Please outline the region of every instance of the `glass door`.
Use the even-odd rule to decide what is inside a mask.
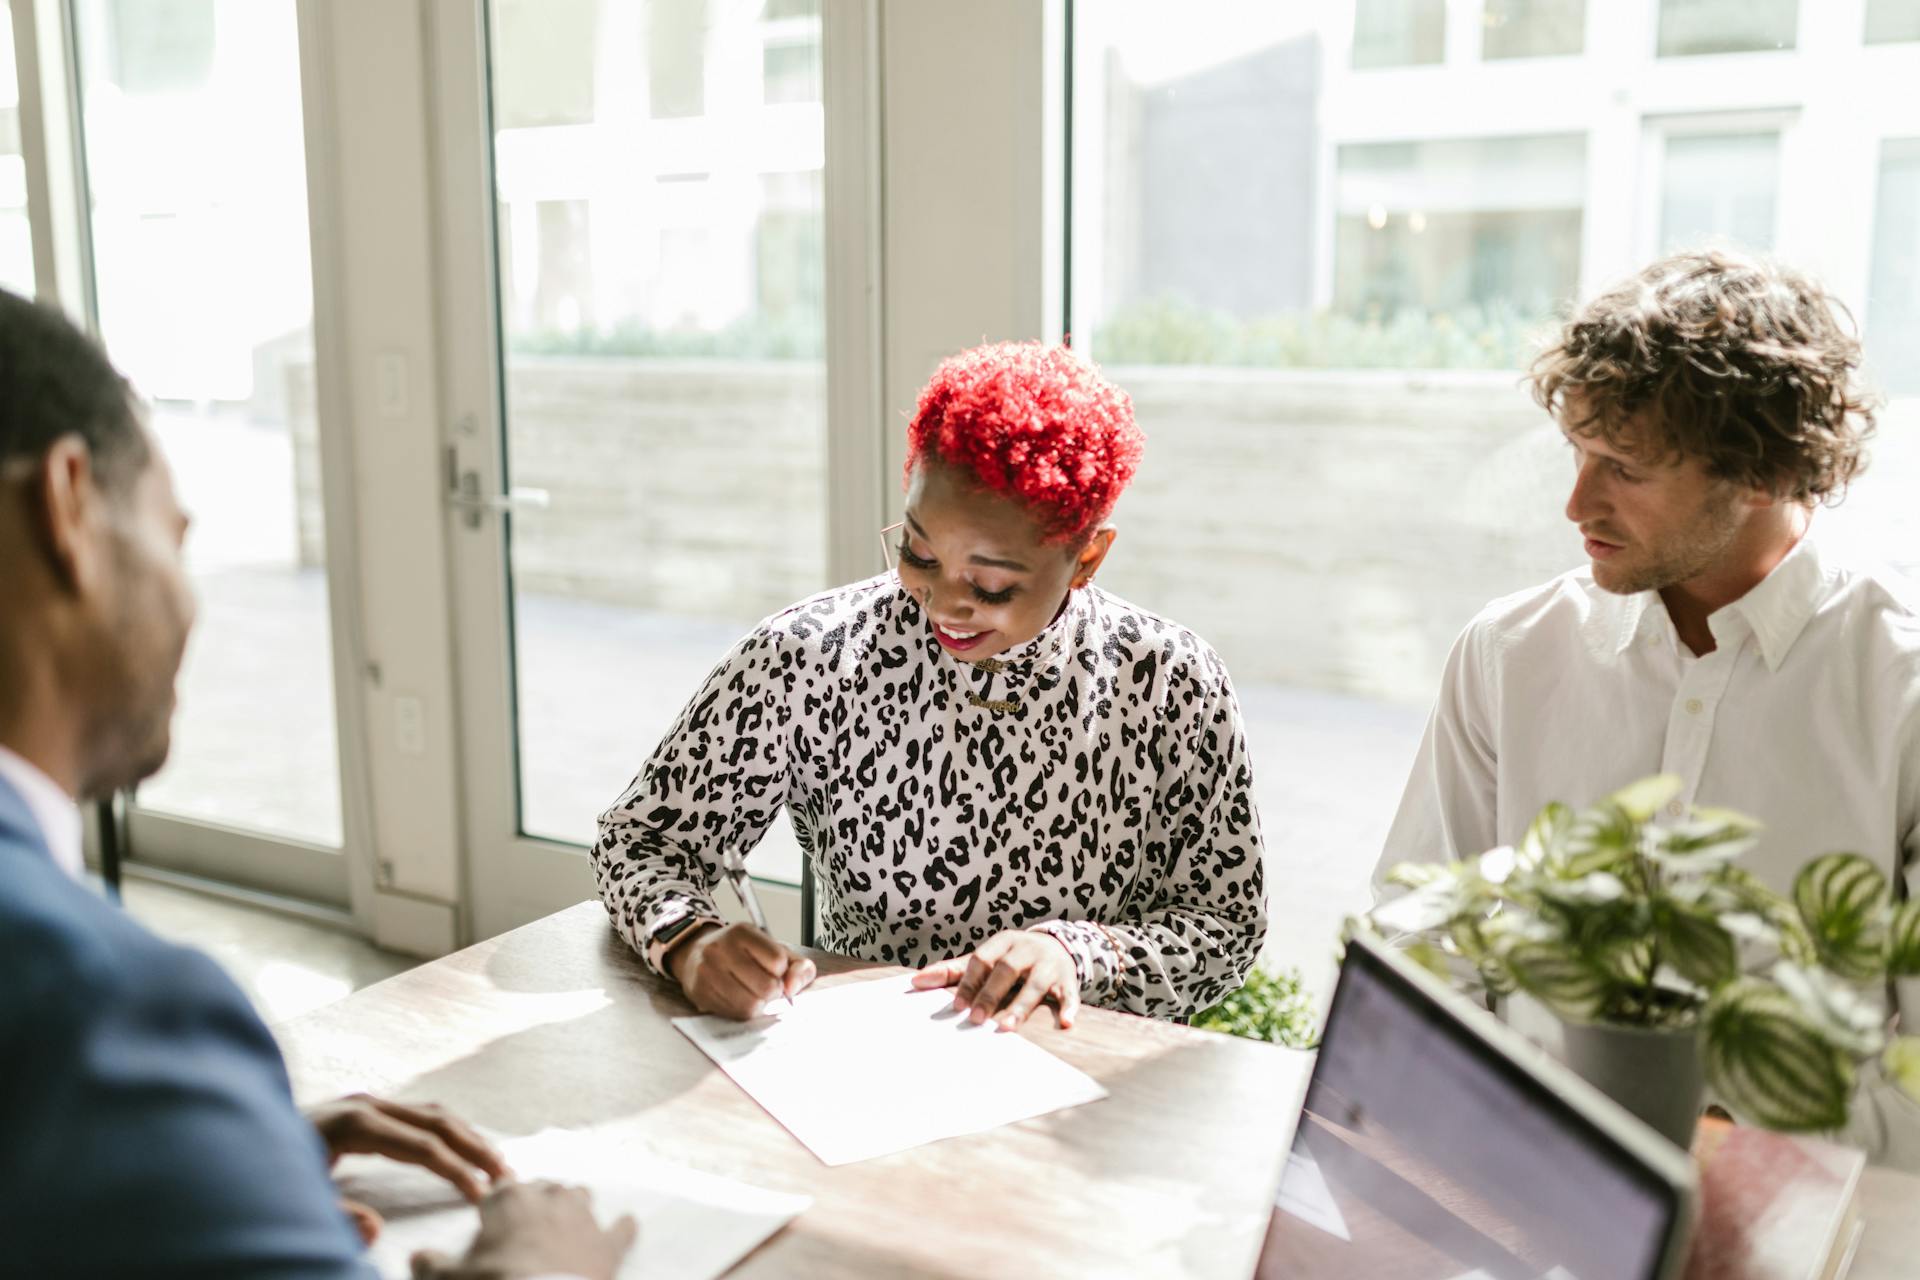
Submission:
[[[765,616],[830,585],[823,23],[820,0],[495,0],[440,30],[450,218],[442,233],[459,268],[448,272],[452,492],[469,807],[471,933],[483,936],[593,895],[585,851],[598,824],[724,650]],[[797,933],[801,852],[783,819],[750,860],[779,928]],[[485,135],[466,144],[459,134],[467,93],[484,103]],[[459,183],[482,183],[470,201]]]
[[[72,11],[97,328],[112,358],[149,403],[152,424],[193,521],[186,556],[200,602],[200,619],[183,667],[172,757],[164,770],[138,789],[130,811],[130,851],[134,860],[342,906],[347,900],[324,497],[321,480],[300,51],[295,0],[77,0]]]
[[[24,296],[33,296],[35,287],[32,237],[28,208],[26,166],[22,148],[19,85],[17,76],[11,3],[0,0],[0,286]]]

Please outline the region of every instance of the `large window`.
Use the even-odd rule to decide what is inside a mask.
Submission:
[[[1811,60],[1764,79],[1712,78],[1678,54],[1773,49],[1793,59],[1799,6],[1772,2],[1607,6],[1606,21],[1630,27],[1588,46],[1585,4],[1489,0],[1476,48],[1445,47],[1444,6],[1390,3],[1324,7],[1113,2],[1076,6],[1070,328],[1074,336],[1132,396],[1149,443],[1102,584],[1195,629],[1224,656],[1248,711],[1263,821],[1275,848],[1275,957],[1318,967],[1342,912],[1362,898],[1452,641],[1480,607],[1583,561],[1563,512],[1569,467],[1557,430],[1519,385],[1529,355],[1571,305],[1671,246],[1727,242],[1775,252],[1822,275],[1865,325],[1876,378],[1892,392],[1872,470],[1840,509],[1818,516],[1835,536],[1901,562],[1920,560],[1910,494],[1920,489],[1920,342],[1920,150],[1897,139],[1878,152],[1878,173],[1845,169],[1861,128],[1910,131],[1906,116],[1862,118],[1859,103],[1906,101],[1895,84],[1865,85]],[[1556,57],[1550,94],[1516,101],[1525,57]],[[1878,182],[1878,200],[1800,198],[1815,187],[1867,192]],[[1403,68],[1426,64],[1416,93]],[[1872,282],[1850,276],[1872,257]]]
[[[1483,18],[1484,33],[1483,57],[1488,60],[1573,55],[1583,50],[1587,9],[1586,0],[1486,0]]]
[[[1799,6],[1796,0],[1659,0],[1658,52],[1661,57],[1786,50],[1796,47]]]
[[[0,0],[0,286],[30,296],[35,289],[31,231],[28,218],[26,173],[21,143],[19,101],[10,6],[5,0]]]
[[[1445,56],[1446,0],[1357,0],[1352,41],[1352,61],[1355,68],[1407,66],[1440,63]]]
[[[522,25],[546,20],[545,0],[495,0],[492,25],[497,232],[510,482],[547,493],[549,506],[517,515],[510,528],[521,831],[582,845],[723,650],[763,616],[826,586],[823,157],[818,3],[709,4],[699,0],[600,0],[567,39],[515,42]],[[760,873],[797,880],[799,852],[783,822],[755,854]],[[592,63],[591,101],[580,102],[577,68]]]
[[[656,119],[700,117],[706,110],[707,0],[649,0],[645,6],[648,98],[652,116]],[[496,49],[512,47],[496,43]]]
[[[75,11],[98,321],[109,355],[153,405],[152,420],[194,524],[186,552],[202,612],[183,669],[174,749],[166,768],[138,791],[145,809],[334,848],[342,842],[342,822],[315,392],[303,110],[294,0],[82,0]]]
[[[1481,345],[1419,359],[1412,351],[1393,352],[1385,362],[1396,364],[1508,364],[1519,327],[1548,317],[1577,289],[1585,177],[1585,139],[1578,135],[1345,144],[1336,150],[1336,217],[1333,256],[1335,313],[1352,321],[1410,330],[1432,317],[1448,316],[1456,340]]]
[[[1865,43],[1872,44],[1907,42],[1920,42],[1920,0],[1867,0],[1865,20]]]
[[[1877,374],[1890,393],[1920,396],[1920,137],[1886,141],[1879,164],[1868,316],[1869,349]]]
[[[1704,244],[1727,243],[1763,252],[1775,244],[1777,194],[1780,187],[1779,163],[1780,135],[1772,130],[1695,133],[1666,132],[1660,176],[1660,246],[1663,251]]]

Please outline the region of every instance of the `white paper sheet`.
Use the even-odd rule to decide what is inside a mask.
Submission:
[[[1351,1236],[1336,1202],[1317,1163],[1303,1145],[1296,1145],[1289,1157],[1276,1198],[1278,1208],[1347,1242],[1351,1242]]]
[[[663,1161],[644,1150],[569,1131],[549,1130],[527,1137],[496,1142],[517,1176],[524,1180],[546,1179],[591,1189],[595,1216],[605,1225],[630,1212],[639,1224],[639,1239],[618,1272],[622,1280],[715,1280],[810,1204],[809,1197],[772,1192]],[[440,1178],[419,1168],[353,1156],[341,1164],[337,1181],[342,1194],[381,1211],[387,1222],[369,1255],[385,1280],[408,1280],[412,1253],[433,1248],[458,1257],[469,1244],[478,1226],[477,1211]]]
[[[977,1132],[1106,1097],[1098,1082],[1016,1034],[997,1032],[992,1023],[976,1026],[951,1009],[952,990],[912,991],[909,978],[895,976],[808,992],[747,1023],[709,1016],[675,1019],[675,1025],[766,1110],[827,1165],[840,1165],[899,1151],[948,1137]]]

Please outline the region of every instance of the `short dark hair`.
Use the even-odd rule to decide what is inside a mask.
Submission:
[[[1532,391],[1543,407],[1560,417],[1570,393],[1581,399],[1581,420],[1563,423],[1571,431],[1597,434],[1611,445],[1703,460],[1710,473],[1799,502],[1837,498],[1866,464],[1864,443],[1874,427],[1874,401],[1854,379],[1861,360],[1860,342],[1834,315],[1837,305],[1813,279],[1770,260],[1725,249],[1676,252],[1579,308],[1531,369]]]
[[[112,365],[102,348],[56,309],[0,289],[0,468],[19,459],[39,460],[60,438],[77,433],[85,441],[102,489],[119,490],[146,467],[150,453],[137,416],[131,387]]]

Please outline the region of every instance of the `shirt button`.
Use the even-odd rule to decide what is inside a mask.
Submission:
[[[1681,817],[1685,811],[1685,806],[1681,800],[1677,798],[1669,802],[1666,808],[1669,815],[1676,818]]]
[[[1691,698],[1685,704],[1685,710],[1690,714],[1698,714],[1703,710],[1703,705],[1702,701],[1696,698]]]

